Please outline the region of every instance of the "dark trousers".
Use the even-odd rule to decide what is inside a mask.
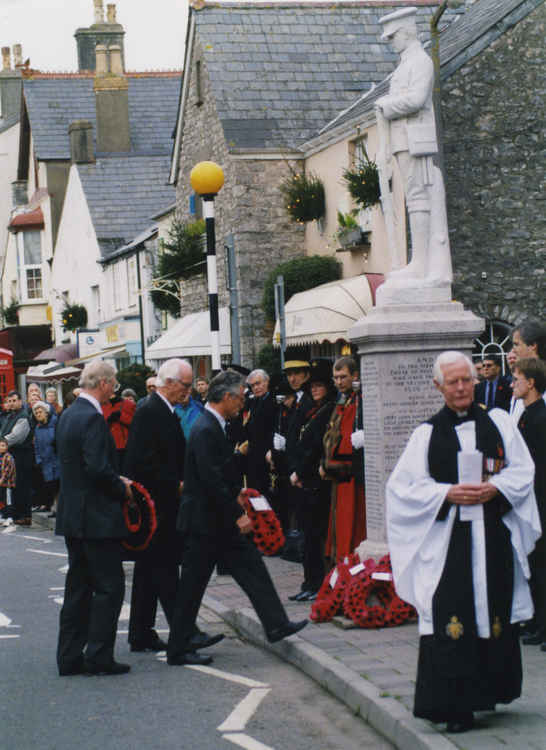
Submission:
[[[149,641],[155,622],[158,600],[162,607],[170,627],[171,626],[174,612],[178,580],[178,566],[175,562],[161,560],[155,555],[151,554],[135,561],[131,597],[131,606],[128,641],[134,644],[140,643],[145,644]]]
[[[12,514],[14,519],[18,519],[31,518],[32,513],[31,509],[32,503],[32,474],[33,458],[31,453],[21,453],[15,455],[16,471],[16,485],[12,492],[13,512]]]
[[[103,666],[112,663],[118,620],[125,592],[125,582],[120,540],[92,540],[65,538],[69,560],[65,586],[64,602],[60,615],[60,626],[57,653],[57,664],[61,671],[76,667],[82,663],[84,647],[87,643],[85,658],[91,664]]]
[[[323,581],[326,572],[325,567],[325,544],[328,526],[330,507],[331,483],[323,481],[318,489],[303,489],[303,500],[301,513],[304,542],[303,565],[304,579],[301,589],[305,591],[318,591]]]
[[[189,650],[189,642],[194,632],[195,624],[204,593],[216,564],[221,562],[249,598],[264,628],[267,633],[286,624],[288,618],[265,565],[260,555],[251,541],[241,535],[224,538],[195,535],[188,537],[168,646],[168,657],[173,658],[181,655]]]

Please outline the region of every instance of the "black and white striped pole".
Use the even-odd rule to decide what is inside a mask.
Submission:
[[[196,164],[190,174],[190,181],[192,188],[203,198],[206,229],[207,251],[207,274],[210,318],[212,370],[219,371],[221,367],[219,331],[219,312],[216,255],[214,199],[224,183],[224,175],[220,166],[213,162],[206,161]]]

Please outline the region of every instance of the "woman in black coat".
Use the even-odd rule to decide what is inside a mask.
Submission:
[[[331,482],[322,480],[319,474],[319,468],[323,450],[323,438],[335,404],[335,390],[332,380],[332,364],[326,360],[313,360],[311,364],[310,388],[313,405],[305,416],[305,424],[301,431],[296,447],[289,457],[291,471],[290,478],[292,485],[303,489],[301,514],[304,536],[303,570],[304,576],[300,592],[289,597],[292,601],[311,601],[315,599],[325,575],[324,545],[328,527],[331,492]]]

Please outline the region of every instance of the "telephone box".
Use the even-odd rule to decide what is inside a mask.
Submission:
[[[15,374],[13,364],[13,353],[11,350],[0,348],[0,411],[7,395],[10,391],[15,389]]]

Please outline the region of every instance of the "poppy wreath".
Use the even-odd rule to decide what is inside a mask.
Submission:
[[[280,522],[273,510],[256,511],[250,502],[250,498],[255,497],[260,497],[261,493],[251,488],[248,488],[242,491],[242,495],[243,507],[251,522],[254,542],[259,551],[268,557],[275,554],[285,545],[285,539]]]
[[[147,549],[157,528],[157,518],[155,504],[148,491],[139,483],[131,481],[133,500],[126,499],[123,504],[123,514],[126,526],[130,534],[129,538],[122,540],[122,544],[125,549],[135,552]]]
[[[354,553],[348,556],[331,571],[327,574],[311,607],[310,619],[315,622],[325,622],[329,621],[342,610],[346,591],[351,579],[350,568],[360,562],[359,556]],[[336,576],[337,576],[333,587],[331,584],[332,576]]]
[[[390,556],[386,554],[377,564],[371,559],[366,561],[364,569],[352,578],[347,589],[344,605],[344,614],[360,627],[365,628],[378,628],[400,625],[416,615],[413,607],[399,598],[395,591],[392,580],[378,580],[372,577],[374,573],[386,573],[392,575]],[[374,599],[378,604],[371,604]]]

